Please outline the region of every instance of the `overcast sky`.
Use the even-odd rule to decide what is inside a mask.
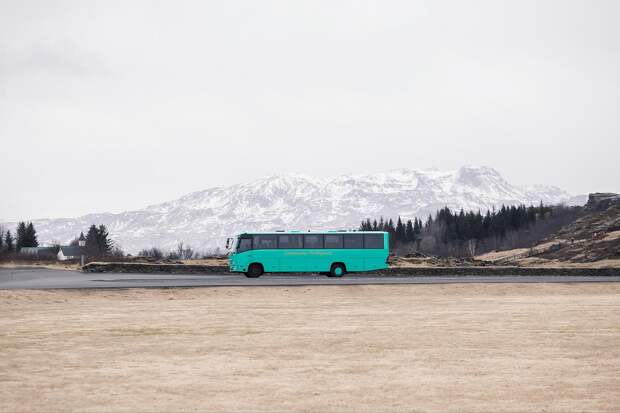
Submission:
[[[208,187],[242,182],[275,173],[298,172],[321,176],[382,171],[397,168],[427,168],[454,169],[466,164],[494,166],[512,184],[555,184],[575,194],[597,191],[620,191],[620,1],[376,1],[193,1],[3,1],[0,11],[0,220],[75,216],[87,213],[136,209]]]

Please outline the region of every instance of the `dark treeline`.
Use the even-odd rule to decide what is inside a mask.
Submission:
[[[18,251],[25,247],[37,247],[39,244],[37,238],[36,231],[31,221],[27,224],[24,222],[19,222],[16,232],[16,248]]]
[[[17,227],[16,231],[13,233],[9,230],[4,231],[4,227],[0,229],[0,253],[6,253],[19,252],[22,248],[39,246],[36,231],[33,224],[30,222],[20,222]]]
[[[408,253],[416,251],[436,255],[471,256],[493,250],[529,247],[534,243],[576,217],[582,209],[560,205],[548,207],[541,202],[539,206],[503,206],[485,213],[461,210],[457,212],[446,207],[437,211],[434,217],[430,214],[424,223],[420,218],[403,222],[399,216],[395,225],[392,219],[384,220],[381,216],[380,221],[367,219],[361,223],[360,230],[371,231],[386,231],[391,234],[392,246],[396,253]]]
[[[36,230],[32,222],[19,222],[16,229],[13,233],[9,230],[0,227],[0,256],[8,259],[17,258],[37,259],[37,255],[33,253],[23,254],[23,249],[30,247],[39,247],[39,244]],[[123,250],[115,246],[111,238],[105,225],[91,225],[86,236],[82,233],[72,241],[69,245],[78,247],[81,238],[86,242],[83,251],[85,256],[89,259],[97,259],[105,257],[120,257],[124,256]],[[55,255],[61,246],[59,243],[55,242],[45,249],[55,248]],[[45,258],[49,258],[49,254],[46,254]]]

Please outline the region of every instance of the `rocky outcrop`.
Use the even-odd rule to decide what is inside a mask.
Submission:
[[[553,236],[545,240],[545,244],[553,243],[552,247],[556,245],[560,248],[547,248],[544,252],[537,254],[537,258],[547,259],[562,262],[579,262],[584,263],[605,260],[613,260],[620,259],[620,237],[618,233],[620,229],[620,195],[613,193],[591,193],[588,202],[582,212],[582,216],[573,222],[565,226]]]
[[[620,205],[620,195],[613,193],[590,193],[587,201],[586,207],[588,210],[597,211],[601,211],[605,210],[614,205]]]

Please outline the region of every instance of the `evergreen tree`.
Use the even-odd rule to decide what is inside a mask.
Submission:
[[[527,209],[527,216],[528,222],[530,225],[536,222],[536,208],[532,205],[530,205]]]
[[[15,247],[14,244],[14,239],[9,230],[7,230],[4,241],[6,250],[8,252],[13,252]]]
[[[88,257],[95,258],[100,256],[99,242],[98,233],[97,227],[95,225],[91,225],[87,233],[86,238],[86,244],[85,246],[86,250],[86,254]]]
[[[372,231],[372,225],[370,219],[366,219],[368,220],[362,221],[360,228],[361,231]]]
[[[0,253],[2,253],[4,248],[4,238],[3,236],[4,232],[2,226],[0,226]]]
[[[539,207],[539,219],[544,221],[545,217],[546,210],[542,201],[541,199]]]
[[[406,229],[402,222],[401,218],[399,215],[397,222],[395,230],[395,238],[397,242],[401,243],[405,243],[406,241]]]
[[[416,218],[414,226],[414,229],[413,240],[416,244],[416,250],[420,251],[420,245],[422,238],[423,224],[421,219]],[[429,218],[430,220],[430,216],[429,214]]]
[[[24,243],[26,239],[26,227],[25,222],[21,221],[18,225],[16,232],[16,250],[19,252],[24,245],[25,247]]]
[[[22,243],[22,247],[38,247],[38,242],[37,238],[36,231],[32,222],[29,222],[25,229],[25,232],[24,237]]]
[[[373,231],[378,231],[379,229],[376,219],[374,221],[373,219],[372,230]]]
[[[455,226],[456,238],[461,241],[465,239],[467,234],[466,221],[464,210],[461,208],[460,212],[457,219],[455,221]]]
[[[405,227],[405,241],[406,243],[410,243],[414,241],[415,239],[414,226],[411,220],[409,219],[406,224]],[[417,225],[417,218],[415,218],[415,221]]]
[[[433,224],[433,219],[431,214],[429,214],[425,225],[425,229],[428,233]]]
[[[97,230],[97,237],[100,254],[102,256],[107,256],[112,251],[113,245],[113,241],[109,238],[109,234],[105,225],[101,224]]]
[[[508,216],[508,211],[504,204],[503,206],[502,204],[499,214],[500,215],[498,224],[499,234],[499,235],[501,239],[505,238],[507,228]]]
[[[389,220],[385,221],[384,228],[383,230],[389,233],[389,238],[391,248],[395,245],[396,241],[396,229],[393,220],[390,218]]]
[[[491,235],[491,220],[492,220],[490,211],[488,209],[487,212],[482,222],[482,237],[487,237]]]
[[[97,228],[93,223],[90,227],[86,236],[86,255],[93,258],[104,257],[110,254],[113,248],[113,241],[110,239],[109,234],[105,225],[101,225]]]

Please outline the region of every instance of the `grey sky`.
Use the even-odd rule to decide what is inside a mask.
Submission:
[[[299,172],[325,176],[342,173],[376,172],[400,167],[453,169],[465,164],[482,164],[496,168],[509,181],[520,184],[539,183],[557,185],[574,193],[620,190],[620,2],[616,1],[362,1],[250,1],[246,2],[32,1],[1,1],[0,7],[0,220],[71,216],[92,212],[136,209],[211,186],[235,183],[275,173]]]

